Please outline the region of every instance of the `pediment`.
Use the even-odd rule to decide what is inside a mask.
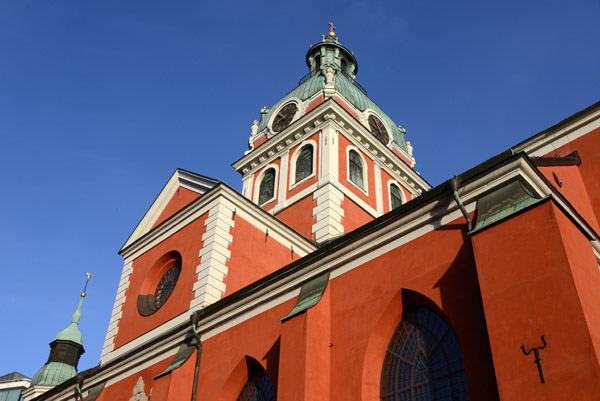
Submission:
[[[122,250],[147,233],[174,214],[179,210],[203,194],[218,183],[220,181],[181,169],[177,169],[165,185],[139,223],[122,248]]]

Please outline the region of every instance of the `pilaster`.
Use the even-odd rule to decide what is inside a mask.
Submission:
[[[377,161],[375,161],[374,164],[375,189],[376,197],[377,216],[381,216],[383,213],[383,192],[382,179],[381,174],[382,176],[382,171],[381,167]]]
[[[114,342],[113,342],[118,330],[118,324],[122,315],[122,305],[124,304],[126,296],[125,295],[129,285],[129,279],[132,272],[132,260],[130,260],[125,262],[122,272],[110,320],[101,354],[101,358],[103,357],[114,349]]]
[[[235,207],[232,203],[225,199],[221,198],[209,211],[208,216],[205,222],[206,232],[202,235],[203,246],[199,252],[200,262],[196,269],[197,279],[193,286],[194,296],[190,304],[190,309],[196,309],[199,307],[204,307],[221,299],[222,295],[225,291],[224,277],[228,273],[228,269],[226,265],[231,255],[229,247],[233,239],[230,230],[234,225],[233,214]]]
[[[316,202],[316,206],[313,210],[313,215],[315,222],[312,227],[312,233],[315,240],[319,242],[331,239],[344,233],[344,229],[342,219],[344,215],[344,211],[342,207],[342,203],[344,196],[342,192],[332,184],[329,183],[316,190],[313,194],[313,198]]]

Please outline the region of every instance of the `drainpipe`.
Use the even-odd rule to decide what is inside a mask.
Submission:
[[[457,175],[453,178],[448,181],[453,192],[454,198],[456,201],[459,207],[467,222],[468,231],[469,233],[472,229],[472,223],[471,219],[458,194],[459,183]]]
[[[201,357],[202,344],[201,343],[200,336],[197,330],[197,325],[199,321],[200,317],[197,313],[193,313],[190,317],[190,320],[193,332],[197,342],[196,346],[197,348],[197,353],[195,370],[194,377],[193,388],[192,392],[191,401],[196,401],[197,385],[199,373],[199,369]]]
[[[75,394],[75,401],[82,401],[84,400],[81,389],[84,377],[80,374],[79,373],[76,377]]]

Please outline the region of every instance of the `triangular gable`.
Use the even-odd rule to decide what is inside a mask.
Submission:
[[[161,222],[167,219],[176,212],[190,202],[207,191],[220,181],[181,169],[177,169],[163,188],[122,248],[123,249],[131,244],[151,230]]]

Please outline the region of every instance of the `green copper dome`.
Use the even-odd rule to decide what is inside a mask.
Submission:
[[[55,386],[73,377],[78,373],[75,367],[62,362],[49,362],[42,367],[33,377],[31,385],[40,385]]]
[[[78,327],[79,322],[81,317],[81,308],[83,299],[82,297],[76,310],[72,316],[71,323],[68,327],[59,332],[55,338],[55,340],[63,340],[72,341],[78,344],[83,345],[83,340],[82,335]]]
[[[261,118],[258,130],[259,132],[266,128],[273,114],[282,106],[290,100],[295,98],[305,101],[320,91],[325,87],[326,79],[325,75],[327,68],[332,68],[335,73],[333,84],[337,92],[360,111],[372,110],[384,120],[390,132],[395,143],[405,150],[407,149],[404,137],[404,130],[398,127],[391,118],[380,109],[359,87],[355,79],[358,68],[356,60],[351,52],[339,43],[337,36],[331,32],[321,42],[311,47],[307,54],[306,58],[310,71],[310,77],[302,82],[282,99],[270,108],[261,112]]]
[[[32,385],[55,386],[73,377],[77,374],[77,366],[80,357],[84,352],[82,335],[78,327],[81,316],[81,310],[83,298],[85,294],[83,292],[78,306],[72,317],[70,325],[58,333],[54,340],[50,345],[50,354],[47,362],[41,369],[37,371],[32,380]]]

